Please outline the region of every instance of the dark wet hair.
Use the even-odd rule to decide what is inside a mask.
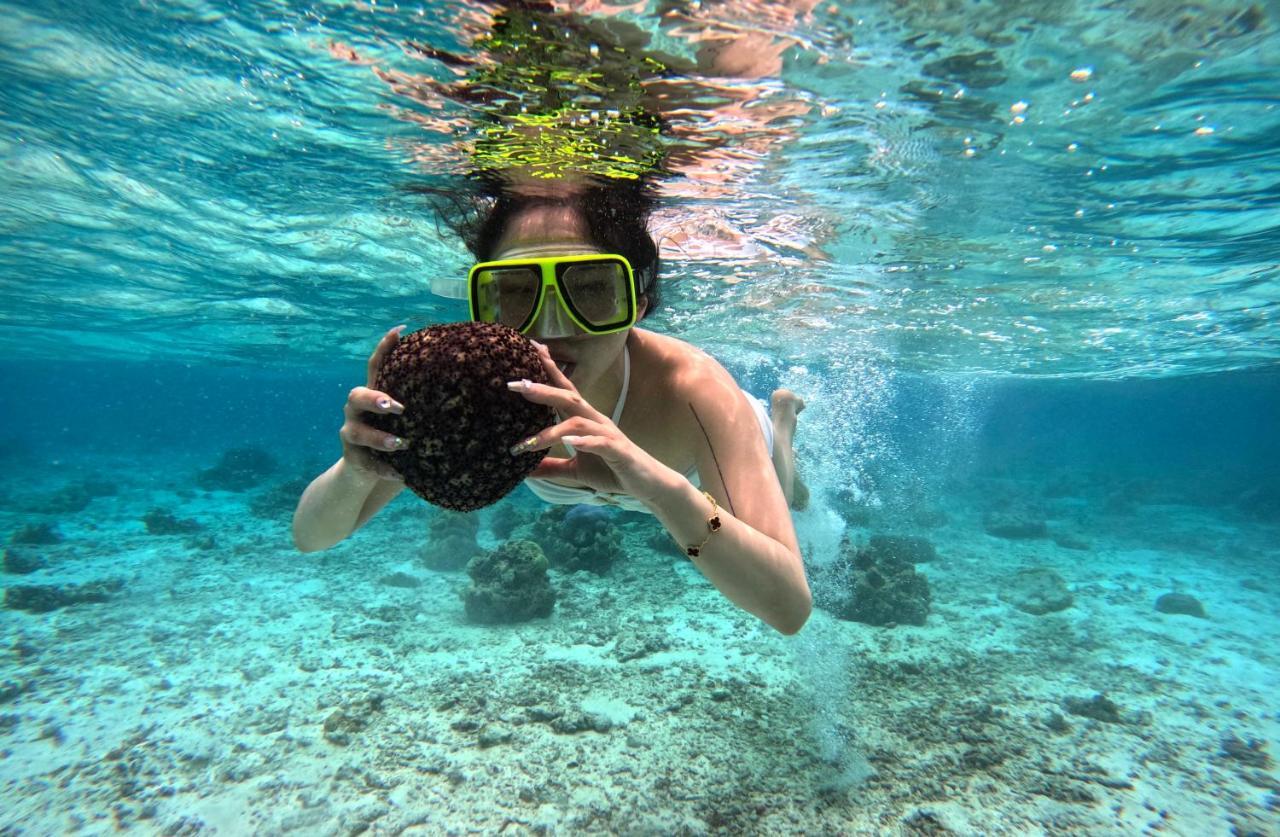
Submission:
[[[640,293],[647,299],[646,316],[660,305],[659,258],[657,246],[648,231],[648,221],[656,202],[653,186],[643,180],[598,179],[583,189],[575,189],[571,197],[519,195],[504,185],[485,178],[472,178],[447,192],[438,186],[413,185],[407,188],[427,197],[435,210],[438,222],[458,236],[478,261],[490,260],[498,243],[512,218],[531,207],[542,205],[573,207],[584,216],[590,243],[604,252],[623,255],[632,266]]]

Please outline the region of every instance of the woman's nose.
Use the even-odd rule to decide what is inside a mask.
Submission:
[[[527,332],[527,336],[534,339],[545,339],[574,336],[580,331],[564,309],[555,290],[548,289],[546,298],[538,316]]]

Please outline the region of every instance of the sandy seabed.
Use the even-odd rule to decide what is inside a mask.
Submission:
[[[1280,528],[1189,506],[1138,506],[1119,518],[1071,521],[1076,549],[1045,540],[1011,541],[985,534],[977,502],[950,501],[945,523],[925,532],[940,556],[920,567],[933,591],[927,626],[878,628],[835,619],[819,609],[799,636],[783,638],[728,603],[676,551],[655,549],[648,520],[625,522],[628,557],[606,576],[552,574],[559,601],[551,618],[510,626],[467,625],[459,597],[468,577],[422,569],[428,506],[405,496],[350,542],[317,556],[291,549],[285,515],[254,516],[246,494],[148,487],[140,480],[73,513],[37,514],[30,508],[59,485],[36,483],[6,498],[0,532],[53,521],[65,540],[33,549],[46,564],[31,574],[0,576],[7,586],[122,579],[125,586],[107,600],[38,614],[0,610],[5,639],[0,674],[0,834],[108,833],[119,830],[171,834],[1128,834],[1151,831],[1188,835],[1280,833],[1280,781],[1270,755],[1280,732],[1280,584],[1276,572]],[[1074,606],[1043,617],[1022,613],[997,595],[1012,570],[1048,566],[1069,583]],[[140,520],[156,506],[203,525],[200,536],[152,536]],[[1174,589],[1195,593],[1209,614],[1206,619],[1155,612],[1155,597]],[[1116,704],[1119,721],[1072,715],[1063,702],[1100,694]],[[802,542],[830,538],[834,515],[817,508],[797,517]],[[414,589],[384,583],[396,571],[421,580]]]

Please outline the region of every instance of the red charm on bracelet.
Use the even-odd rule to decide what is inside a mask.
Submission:
[[[712,535],[721,529],[722,523],[719,513],[719,508],[714,497],[704,490],[703,494],[711,504],[712,508],[712,512],[707,521],[707,525],[708,533],[701,543],[694,545],[690,545],[685,548],[686,554],[689,558],[694,558],[699,557],[701,550],[709,541]]]

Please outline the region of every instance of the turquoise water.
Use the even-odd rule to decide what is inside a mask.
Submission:
[[[462,616],[466,573],[437,571],[445,529],[476,550],[534,530],[545,511],[524,489],[463,525],[405,496],[349,541],[321,554],[296,554],[287,527],[300,487],[334,459],[343,400],[385,328],[465,319],[465,304],[443,295],[469,262],[410,187],[460,173],[476,135],[473,110],[429,92],[459,75],[412,44],[464,54],[489,23],[484,4],[60,3],[0,4],[0,378],[6,398],[0,516],[6,592],[45,584],[80,599],[49,610],[0,609],[0,828],[19,833],[359,833],[1077,833],[1276,834],[1280,493],[1280,328],[1278,9],[1275,4],[591,3],[592,21],[684,68],[662,81],[675,166],[653,226],[664,256],[665,301],[645,325],[707,348],[756,394],[787,385],[807,400],[796,443],[814,502],[795,517],[819,607],[798,637],[780,638],[724,601],[639,515],[611,519],[626,555],[601,576],[553,568],[554,615],[514,626],[471,625]],[[927,539],[937,556],[914,564],[932,594],[925,624],[871,625],[838,617],[843,548],[887,535]],[[697,51],[732,36],[751,44],[720,76],[692,71]],[[1034,576],[1070,598],[1060,610],[1028,612],[1025,587]],[[1205,617],[1156,610],[1166,593],[1193,595]]]

